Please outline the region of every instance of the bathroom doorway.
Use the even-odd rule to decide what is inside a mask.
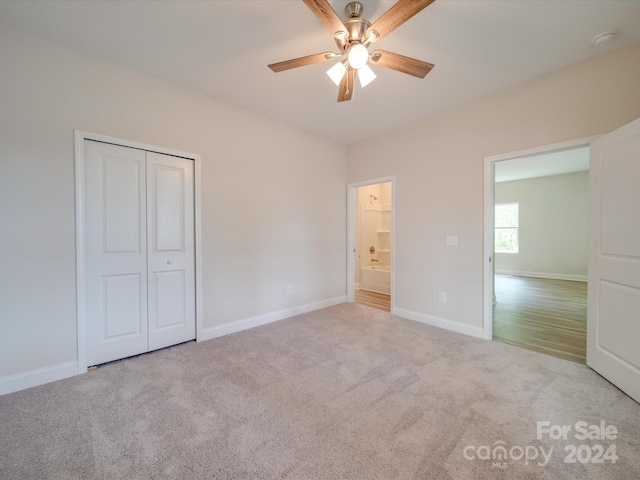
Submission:
[[[349,300],[366,306],[390,312],[392,311],[393,273],[393,179],[383,179],[386,181],[375,181],[361,185],[350,185],[349,231],[350,235],[350,270],[349,289],[353,296],[348,295]]]

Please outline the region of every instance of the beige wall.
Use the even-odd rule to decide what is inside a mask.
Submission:
[[[574,173],[498,183],[495,186],[495,204],[519,202],[519,253],[496,253],[495,258],[496,273],[507,273],[556,278],[562,278],[586,281],[588,249],[588,172]]]
[[[73,129],[78,129],[200,154],[202,161],[203,326],[207,328],[330,299],[345,298],[346,208],[346,148],[214,100],[19,31],[3,27],[0,31],[0,208],[2,265],[0,271],[0,378],[76,361],[75,230]],[[294,295],[286,295],[287,284],[293,285]]]
[[[395,263],[396,295],[395,302],[398,314],[475,334],[481,335],[483,296],[483,176],[484,157],[496,155],[612,131],[640,116],[640,45],[635,45],[561,70],[434,115],[404,128],[350,146],[348,152],[348,182],[355,182],[391,175],[396,175],[396,256]],[[458,247],[445,247],[445,237],[449,234],[458,234]],[[438,303],[438,291],[447,292],[447,303]]]

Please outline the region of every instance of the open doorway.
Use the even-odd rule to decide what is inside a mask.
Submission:
[[[485,337],[532,350],[585,364],[586,355],[588,232],[588,197],[589,138],[526,152],[518,152],[487,160],[490,199],[484,203],[490,212],[489,223],[485,218],[485,233],[490,263],[490,274],[485,276],[485,303],[489,294],[489,308],[485,305]],[[488,319],[492,330],[487,331]]]
[[[349,245],[348,296],[349,301],[386,311],[391,312],[393,301],[393,195],[393,178],[386,178],[349,185]]]

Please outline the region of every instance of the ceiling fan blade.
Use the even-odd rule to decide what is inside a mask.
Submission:
[[[339,89],[339,93],[337,101],[340,102],[351,100],[354,88],[355,73],[355,69],[349,67],[346,73],[343,77]]]
[[[366,35],[368,38],[372,31],[377,32],[377,37],[372,37],[374,41],[383,38],[436,0],[400,0],[395,4],[367,29]]]
[[[280,62],[268,65],[269,68],[274,72],[279,72],[295,68],[331,60],[337,56],[337,55],[332,52],[325,52]]]
[[[324,25],[331,34],[334,35],[338,32],[343,32],[348,38],[348,31],[339,17],[328,2],[327,0],[303,0],[307,6]]]
[[[424,78],[431,70],[434,66],[433,64],[425,62],[412,58],[382,50],[376,50],[370,55],[370,60],[373,64],[378,65],[395,70],[421,78]]]

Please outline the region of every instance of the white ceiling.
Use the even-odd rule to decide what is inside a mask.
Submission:
[[[585,171],[589,170],[589,161],[590,151],[589,147],[581,147],[572,149],[531,156],[515,158],[507,161],[503,161],[495,163],[495,183],[556,175]]]
[[[621,47],[640,42],[640,1],[592,0],[514,0],[510,1],[438,0],[381,41],[376,47],[436,64],[424,80],[373,65],[378,78],[364,90],[356,89],[355,102],[336,103],[337,88],[324,73],[334,62],[313,65],[275,74],[266,67],[270,63],[336,49],[332,36],[300,0],[273,1],[95,1],[0,1],[0,21],[273,119],[344,144],[350,144],[417,121],[436,112]],[[363,1],[365,18],[373,21],[396,2],[386,0]],[[612,30],[618,33],[612,42],[599,49],[591,45],[591,40],[600,33]],[[331,5],[341,17],[347,0],[332,0]]]

